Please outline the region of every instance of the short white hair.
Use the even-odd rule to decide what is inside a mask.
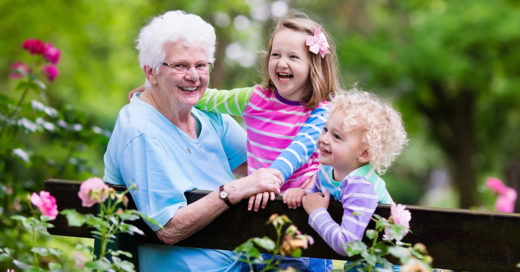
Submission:
[[[136,47],[139,52],[139,57],[140,67],[149,66],[157,71],[164,60],[165,54],[163,46],[168,42],[176,42],[182,39],[185,46],[199,46],[205,51],[208,62],[213,62],[216,43],[216,36],[214,27],[196,15],[186,13],[177,9],[176,11],[169,11],[161,15],[154,17],[147,25],[142,28],[136,41]]]
[[[379,174],[383,174],[397,157],[408,142],[407,135],[400,113],[393,108],[389,102],[372,93],[353,88],[347,91],[340,91],[336,93],[332,100],[332,109],[331,114],[342,111],[345,115],[344,125],[343,130],[348,131],[357,126],[361,126],[364,131],[362,141],[367,146],[370,157],[370,162]]]

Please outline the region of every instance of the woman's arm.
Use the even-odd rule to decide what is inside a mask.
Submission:
[[[317,140],[326,122],[329,112],[328,104],[323,103],[312,111],[307,120],[291,143],[275,160],[270,167],[279,170],[282,174],[284,181],[289,177],[309,159],[317,147]]]
[[[210,223],[228,208],[225,202],[219,196],[218,190],[217,190],[190,204],[179,209],[165,226],[155,233],[161,241],[169,245],[174,244],[190,236]],[[264,169],[258,170],[249,176],[229,182],[224,186],[224,190],[229,193],[228,197],[231,203],[235,204],[248,197],[261,192],[273,192],[278,194],[282,181],[279,172],[272,169]]]

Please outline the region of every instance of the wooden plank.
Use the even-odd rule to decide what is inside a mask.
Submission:
[[[520,214],[511,214],[484,212],[455,209],[443,209],[412,206],[407,206],[412,214],[411,228],[413,232],[406,236],[405,242],[421,242],[425,244],[434,260],[434,267],[470,271],[519,271],[514,267],[520,260]],[[264,224],[272,213],[286,214],[302,232],[312,235],[315,239],[315,244],[303,252],[304,256],[337,259],[347,259],[333,251],[307,223],[308,216],[302,208],[290,211],[278,197],[277,200],[268,204],[267,208],[256,213],[247,211],[247,202],[243,201],[224,213],[205,228],[176,245],[183,246],[223,249],[231,250],[251,237],[268,235],[275,238],[273,228]],[[45,189],[56,197],[59,209],[74,208],[82,212],[95,213],[95,208],[85,209],[78,198],[79,184],[68,181],[50,180],[45,182]],[[49,230],[52,234],[85,237],[91,237],[86,228],[69,228],[61,214],[53,223],[56,228]],[[134,237],[136,243],[160,243],[153,232],[141,221],[135,224],[145,232],[145,236]],[[342,208],[339,202],[330,202],[329,212],[336,221],[341,220]],[[208,194],[204,191],[194,191],[186,194],[189,204]],[[379,205],[375,213],[385,217],[390,213],[388,205]]]

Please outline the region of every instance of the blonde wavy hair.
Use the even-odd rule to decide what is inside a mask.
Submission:
[[[321,101],[329,101],[331,94],[341,89],[337,72],[338,63],[335,51],[335,45],[324,29],[321,29],[326,37],[330,47],[330,54],[325,55],[323,58],[318,54],[313,54],[308,50],[310,61],[310,71],[307,89],[307,93],[303,97],[303,104],[309,109],[315,109]],[[280,31],[286,29],[290,29],[295,31],[302,32],[308,35],[313,35],[315,30],[321,26],[317,23],[309,18],[306,14],[300,11],[292,10],[285,16],[280,19],[272,32],[269,40],[266,52],[264,52],[263,75],[262,87],[274,89],[275,86],[269,76],[268,69],[269,60],[272,49],[273,37]]]
[[[370,162],[375,168],[379,175],[383,175],[397,157],[408,142],[407,135],[400,113],[393,108],[390,103],[378,96],[372,93],[354,88],[347,91],[342,91],[336,92],[331,102],[332,106],[331,115],[337,112],[341,112],[345,114],[344,129],[346,131],[352,130],[355,126],[361,126],[364,131],[362,141],[367,147],[370,158]]]

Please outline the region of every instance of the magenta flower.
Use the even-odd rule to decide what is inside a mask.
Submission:
[[[514,212],[514,205],[517,197],[517,193],[514,189],[510,188],[507,188],[505,193],[504,194],[500,194],[497,199],[495,205],[495,210],[502,212],[505,212],[510,213]]]
[[[507,192],[508,187],[504,185],[502,181],[499,179],[495,177],[491,177],[486,179],[486,186],[495,192],[499,194],[503,194]]]
[[[22,47],[30,52],[30,54],[43,54],[45,51],[45,44],[43,41],[36,39],[28,39],[23,42]]]
[[[82,201],[82,206],[86,207],[90,207],[97,203],[105,201],[109,195],[109,188],[101,179],[96,177],[97,178],[90,178],[83,182],[80,187],[80,191],[78,192],[78,196]]]
[[[48,192],[44,191],[40,191],[39,196],[35,193],[32,194],[30,199],[32,204],[36,206],[42,213],[44,215],[48,217],[52,220],[54,220],[58,214],[58,210],[56,202],[56,199]]]
[[[59,73],[57,68],[55,66],[51,65],[46,65],[43,69],[43,73],[45,74],[48,79],[48,80],[52,82],[57,77]]]
[[[12,69],[15,71],[11,74],[12,78],[13,78],[17,79],[22,78],[28,75],[30,71],[30,67],[26,64],[19,62],[17,62],[12,65]]]
[[[502,212],[514,212],[514,206],[517,196],[517,192],[512,188],[507,187],[500,179],[494,177],[486,178],[486,186],[498,194],[498,197],[495,204],[495,210]]]
[[[55,48],[51,43],[47,43],[47,44],[45,47],[43,54],[47,61],[48,61],[56,65],[59,61],[61,53],[59,49]]]

